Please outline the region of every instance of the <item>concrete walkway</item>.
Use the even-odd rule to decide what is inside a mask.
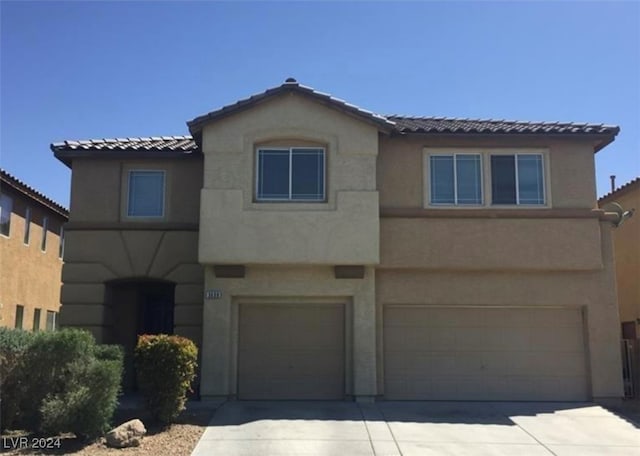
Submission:
[[[391,402],[360,404],[350,402],[227,402],[217,410],[192,455],[197,456],[211,455],[242,456],[248,455],[273,456],[349,455],[353,456],[386,455],[422,456],[439,455],[500,456],[504,455],[533,456],[551,455],[562,456],[640,456],[640,430],[632,423],[598,406],[587,403]]]

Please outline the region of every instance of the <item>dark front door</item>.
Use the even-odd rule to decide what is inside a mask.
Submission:
[[[169,294],[166,290],[142,290],[139,297],[138,334],[173,334],[173,316],[174,310],[173,293]]]

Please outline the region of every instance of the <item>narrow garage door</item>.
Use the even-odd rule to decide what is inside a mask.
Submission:
[[[585,400],[589,397],[587,380],[582,315],[580,309],[558,308],[455,308],[408,306],[384,306],[384,359],[385,395],[386,399],[449,400]]]
[[[241,304],[240,309],[238,369],[238,398],[243,399],[344,399],[345,370],[344,323],[345,313],[343,304]]]

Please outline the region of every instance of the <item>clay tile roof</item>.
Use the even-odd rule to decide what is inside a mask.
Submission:
[[[636,188],[640,188],[640,177],[637,177],[617,188],[613,191],[606,194],[599,198],[599,202],[603,202],[605,200],[610,200],[614,198],[614,197],[618,197]]]
[[[373,123],[386,130],[390,130],[394,125],[392,121],[383,116],[349,103],[343,100],[300,84],[294,78],[289,78],[281,85],[267,90],[240,100],[232,104],[227,105],[203,115],[197,117],[187,122],[190,131],[194,136],[201,130],[203,125],[212,120],[224,117],[230,114],[244,110],[262,101],[282,93],[293,92],[308,96],[346,113],[360,118]]]
[[[0,187],[7,185],[11,187],[43,205],[66,219],[69,217],[69,212],[65,207],[57,203],[32,187],[20,180],[3,169],[0,169]]]
[[[188,135],[182,136],[143,137],[121,138],[110,138],[87,140],[68,140],[51,144],[51,148],[54,152],[59,151],[82,150],[114,150],[129,151],[142,150],[165,151],[175,151],[189,153],[197,150],[197,147],[192,137]]]

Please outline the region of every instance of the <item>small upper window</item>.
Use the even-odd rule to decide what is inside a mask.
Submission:
[[[131,217],[164,217],[165,181],[165,171],[133,170],[129,172],[128,193],[128,202],[127,215]]]
[[[31,214],[31,209],[27,207],[25,213],[25,221],[24,240],[23,238],[24,244],[28,245],[30,241],[30,236]]]
[[[64,254],[64,230],[63,226],[60,227],[59,236],[59,248],[58,255],[60,259],[62,259]]]
[[[6,195],[2,194],[0,197],[0,234],[6,236],[10,236],[10,225],[12,208],[13,202],[12,198]]]
[[[543,160],[541,154],[518,154],[514,155],[491,155],[492,205],[545,205],[543,166]]]
[[[298,148],[262,148],[257,151],[257,173],[256,198],[260,201],[325,201],[325,150],[321,148],[300,147]]]
[[[446,155],[430,155],[430,203],[434,205],[482,205],[481,158],[479,154],[448,154]]]
[[[42,252],[46,251],[47,243],[48,220],[48,219],[49,218],[45,217],[43,218],[42,227],[41,250],[44,251]]]

